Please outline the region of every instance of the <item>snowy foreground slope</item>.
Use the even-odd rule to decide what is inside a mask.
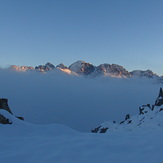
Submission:
[[[0,143],[1,147],[0,154],[0,161],[7,163],[17,163],[21,162],[34,163],[38,162],[41,163],[109,163],[121,163],[125,162],[140,163],[148,162],[149,163],[159,163],[163,162],[163,143],[162,139],[163,135],[163,112],[161,108],[161,104],[158,102],[163,101],[162,97],[157,97],[156,104],[160,105],[160,106],[155,106],[155,110],[149,110],[150,108],[145,107],[140,110],[142,114],[135,117],[136,121],[139,116],[145,117],[142,121],[144,121],[143,125],[139,127],[132,126],[132,130],[124,127],[117,129],[112,132],[109,130],[105,134],[85,133],[81,133],[73,130],[64,126],[56,124],[52,125],[34,125],[20,120],[15,117],[4,110],[0,109],[0,114],[7,118],[13,124],[0,124]],[[128,119],[123,123],[127,123],[129,119]],[[134,115],[131,119],[134,121]],[[146,112],[148,108],[148,112]]]
[[[46,125],[42,126],[38,125],[33,125],[19,120],[10,115],[5,111],[1,110],[0,113],[4,115],[10,119],[14,123],[11,125],[0,125],[1,132],[0,137],[1,150],[0,151],[0,158],[1,162],[9,162],[13,163],[24,162],[37,163],[35,162],[43,163],[47,162],[48,163],[52,162],[62,163],[91,162],[91,163],[102,162],[163,162],[163,157],[162,153],[163,151],[163,144],[162,139],[163,135],[163,131],[162,127],[151,130],[139,130],[131,132],[127,132],[121,131],[114,133],[101,134],[81,133],[75,131],[68,128],[64,126],[58,125]]]
[[[158,97],[153,105],[148,104],[140,106],[139,109],[139,115],[129,116],[131,115],[127,114],[124,120],[119,123],[114,122],[116,121],[110,122],[105,122],[96,128],[91,130],[94,133],[103,133],[110,132],[123,131],[134,131],[142,129],[145,130],[151,130],[151,131],[157,128],[162,128],[163,124],[163,91],[161,87],[160,90]]]

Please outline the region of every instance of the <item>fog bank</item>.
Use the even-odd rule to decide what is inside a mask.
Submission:
[[[159,88],[163,84],[154,84],[153,80],[145,79],[124,79],[104,77],[93,79],[68,75],[63,73],[55,72],[44,73],[32,72],[13,72],[5,70],[0,70],[1,79],[0,82],[1,87],[0,94],[0,98],[9,98],[9,105],[15,115],[23,116],[25,120],[37,124],[47,124],[56,123],[63,124],[77,130],[89,132],[92,128],[107,120],[114,120],[119,121],[123,120],[125,115],[129,113],[132,115],[138,113],[138,108],[140,105],[149,103],[153,104],[158,94]]]

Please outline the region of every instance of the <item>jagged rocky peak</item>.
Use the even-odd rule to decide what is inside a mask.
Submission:
[[[48,62],[44,65],[50,69],[48,70],[52,69],[56,68],[55,67],[52,63]]]
[[[63,69],[68,69],[67,65],[66,67],[63,63],[60,64],[55,67]]]
[[[40,65],[35,67],[35,69],[41,72],[52,70],[56,67],[52,64],[53,63],[48,62],[44,65]]]
[[[157,106],[159,106],[163,105],[163,91],[161,87],[160,90],[159,95],[155,102],[156,107]]]
[[[69,66],[69,69],[74,72],[80,75],[89,75],[95,70],[95,66],[94,66],[90,63],[88,63],[84,61],[78,61],[74,63]]]
[[[124,120],[119,123],[114,122],[116,121],[110,122],[105,122],[100,125],[97,127],[91,130],[91,132],[96,133],[114,132],[118,130],[125,130],[129,131],[143,129],[156,129],[154,128],[163,126],[163,118],[162,120],[163,112],[163,91],[161,87],[159,93],[159,94],[156,100],[155,104],[151,105],[149,104],[143,105],[140,107],[139,108],[139,115],[129,116],[131,115],[127,114]]]
[[[144,70],[146,71],[139,70],[135,70],[129,73],[134,77],[134,76],[137,77],[142,77],[153,78],[157,78],[158,76],[158,75],[150,70]]]
[[[106,64],[102,64],[97,67],[95,71],[94,76],[102,75],[106,76],[117,77],[129,77],[131,76],[129,72],[123,67],[119,65],[115,64],[108,64],[104,63]]]
[[[21,72],[19,71],[25,72],[26,71],[33,70],[35,69],[31,66],[19,66],[14,65],[10,66],[10,69],[16,71]]]

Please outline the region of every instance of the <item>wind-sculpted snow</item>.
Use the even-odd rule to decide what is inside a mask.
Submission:
[[[159,84],[153,84],[153,80],[143,79],[121,79],[105,77],[102,77],[94,79],[85,78],[78,76],[71,76],[60,71],[52,71],[48,73],[40,73],[33,71],[25,72],[17,72],[2,70],[0,72],[1,79],[0,82],[1,87],[0,94],[0,98],[7,98],[9,101],[9,105],[15,115],[24,117],[26,121],[37,124],[50,124],[57,123],[62,124],[79,131],[90,131],[93,127],[98,125],[105,121],[111,120],[115,120],[120,122],[127,113],[131,115],[138,113],[138,108],[140,104],[149,103],[154,100],[158,90],[161,85]]]
[[[115,163],[123,162],[142,163],[146,162],[151,163],[158,163],[163,162],[162,151],[163,142],[162,141],[163,134],[162,129],[158,128],[150,131],[146,130],[130,132],[121,131],[112,133],[101,134],[81,133],[73,130],[65,126],[56,124],[50,125],[34,125],[20,120],[16,118],[12,115],[5,111],[0,110],[0,114],[2,114],[8,118],[13,122],[12,125],[8,124],[9,125],[0,124],[0,131],[1,129],[0,140],[1,147],[0,154],[0,158],[1,162],[10,163],[37,163],[35,162],[44,163],[91,163],[112,162],[110,163],[117,162]]]

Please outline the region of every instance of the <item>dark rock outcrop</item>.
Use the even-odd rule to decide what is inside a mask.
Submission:
[[[49,62],[44,65],[40,65],[35,67],[35,70],[37,70],[41,72],[53,70],[55,67],[54,65]]]
[[[62,64],[60,64],[55,67],[63,69],[68,69],[68,67],[61,63]]]
[[[0,113],[0,124],[11,124],[13,123],[8,120],[10,119],[8,119],[2,115]]]
[[[161,87],[159,93],[159,94],[156,100],[154,105],[147,104],[140,107],[139,108],[139,116],[134,116],[130,117],[130,116],[128,113],[125,117],[125,120],[120,122],[121,123],[117,124],[113,121],[113,123],[109,122],[106,122],[102,124],[98,127],[91,130],[92,133],[105,133],[108,129],[112,131],[114,131],[118,129],[119,128],[126,128],[130,130],[137,127],[139,128],[142,126],[147,125],[152,122],[156,124],[158,125],[156,126],[160,126],[161,122],[163,126],[162,116],[163,106],[163,91]],[[156,118],[156,121],[152,121],[152,120]],[[160,119],[158,119],[159,116]]]
[[[156,107],[157,106],[159,106],[163,105],[163,91],[161,87],[160,90],[159,95],[155,102]]]
[[[11,110],[8,105],[8,99],[2,98],[0,98],[0,109],[6,110],[8,112],[13,115],[12,111]],[[12,124],[12,122],[10,122],[8,118],[7,118],[1,114],[0,115],[0,123],[3,124]],[[24,118],[22,117],[15,116],[19,119],[22,120],[24,120]]]
[[[100,126],[96,128],[91,130],[92,133],[99,133],[97,132],[101,133],[105,133],[108,129],[108,127],[104,128],[106,127],[101,128],[101,126]]]
[[[13,114],[10,109],[8,105],[8,99],[2,98],[0,100],[0,109],[3,109],[7,111],[11,114]]]

